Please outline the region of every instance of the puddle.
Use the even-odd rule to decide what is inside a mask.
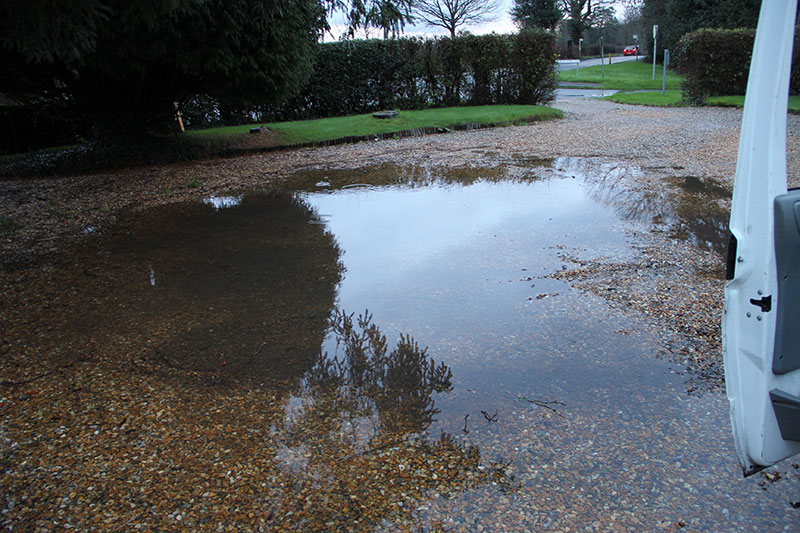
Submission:
[[[555,91],[555,100],[566,98],[585,98],[587,97],[598,98],[612,95],[617,93],[618,90],[578,88],[557,88]]]
[[[561,160],[554,165],[556,175],[548,180],[470,180],[467,185],[433,180],[425,187],[376,188],[303,193],[301,197],[322,214],[341,248],[347,272],[339,288],[338,304],[345,309],[369,309],[390,339],[409,331],[453,371],[453,391],[434,396],[439,413],[427,434],[447,433],[465,446],[476,446],[484,457],[497,457],[510,464],[506,473],[514,476],[512,497],[487,484],[444,498],[437,496],[415,510],[412,522],[425,528],[437,526],[496,529],[603,527],[608,521],[633,528],[688,524],[703,528],[751,526],[755,521],[770,529],[780,522],[769,513],[789,519],[794,516],[783,495],[762,492],[755,479],[742,482],[731,444],[726,399],[720,394],[688,399],[679,370],[655,356],[662,350],[636,319],[613,313],[601,299],[573,290],[568,285],[542,276],[564,267],[559,255],[563,249],[580,249],[583,256],[623,259],[635,253],[625,230],[648,228],[654,215],[674,224],[685,212],[671,210],[670,196],[645,190],[622,196],[621,177],[637,169],[603,165],[586,170],[587,161]]]
[[[563,251],[580,251],[581,257],[623,260],[638,255],[630,230],[647,231],[654,219],[682,216],[668,209],[669,198],[644,190],[623,194],[622,176],[638,169],[579,160],[556,160],[545,177],[533,170],[511,179],[505,169],[440,169],[383,166],[355,171],[307,171],[296,175],[296,195],[241,194],[127,215],[114,229],[86,236],[87,245],[48,269],[35,296],[21,302],[12,319],[38,348],[68,357],[88,352],[117,354],[170,370],[186,370],[185,379],[197,385],[276,393],[278,409],[258,431],[260,452],[270,456],[276,481],[261,483],[265,494],[282,493],[271,502],[267,525],[280,528],[468,530],[633,529],[680,528],[773,530],[798,521],[788,502],[800,499],[795,478],[763,491],[757,477],[742,481],[732,446],[725,395],[686,396],[682,371],[660,357],[662,349],[637,318],[611,310],[604,300],[547,276],[565,267]],[[689,180],[676,186],[687,194],[715,194]]]

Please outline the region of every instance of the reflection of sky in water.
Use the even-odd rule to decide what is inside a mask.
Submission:
[[[408,286],[438,290],[477,283],[489,279],[516,277],[527,267],[554,268],[558,250],[547,248],[554,245],[569,247],[588,246],[589,255],[601,255],[612,245],[616,248],[623,236],[614,227],[616,220],[611,209],[590,200],[576,180],[565,179],[533,182],[479,182],[469,186],[449,185],[420,188],[388,188],[303,195],[319,212],[345,252],[343,259],[348,271],[340,288],[340,305],[346,309],[374,308],[374,298],[389,293],[396,299],[408,295]]]
[[[213,196],[203,199],[203,203],[211,206],[217,210],[227,208],[234,207],[240,204],[242,200],[242,196],[240,195],[238,196]]]
[[[431,348],[433,356],[453,366],[457,379],[469,387],[484,379],[489,365],[496,381],[517,389],[531,382],[556,388],[560,394],[580,394],[570,388],[588,375],[607,384],[619,382],[619,368],[596,359],[621,339],[613,332],[623,320],[610,318],[605,310],[564,283],[545,277],[565,265],[560,255],[579,249],[581,257],[626,256],[632,254],[615,210],[591,198],[581,180],[567,178],[526,182],[507,181],[411,188],[394,187],[307,194],[305,198],[321,215],[344,252],[345,275],[339,289],[339,307],[351,313],[369,309],[391,340],[402,332],[412,334]],[[587,351],[587,338],[594,348]]]

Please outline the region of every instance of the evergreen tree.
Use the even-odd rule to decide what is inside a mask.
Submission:
[[[514,0],[514,5],[510,13],[514,21],[520,29],[539,28],[551,31],[554,30],[563,17],[561,9],[559,8],[557,0]]]
[[[174,104],[201,93],[232,103],[248,104],[277,102],[297,89],[311,71],[314,49],[325,23],[325,7],[317,0],[116,0],[28,0],[24,2],[3,2],[0,6],[0,93],[15,100],[70,111],[73,117],[88,120],[99,134],[139,135],[169,126],[174,120]]]
[[[700,28],[725,28],[729,29],[741,27],[756,28],[760,9],[761,0],[643,0],[642,14],[649,30],[655,24],[659,25],[658,47],[661,54],[665,48],[673,50],[679,39],[685,34]],[[650,32],[648,39],[652,49],[652,36]]]
[[[411,12],[413,5],[412,0],[350,0],[350,4],[345,4],[345,0],[333,0],[337,6],[347,10],[349,25],[348,31],[351,38],[358,29],[379,28],[383,33],[384,39],[400,36],[406,24],[412,22],[413,18]]]

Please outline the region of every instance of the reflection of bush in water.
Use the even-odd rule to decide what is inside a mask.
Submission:
[[[291,516],[279,516],[277,526],[332,529],[344,528],[369,529],[386,520],[402,523],[411,519],[411,513],[420,502],[439,494],[454,496],[457,492],[495,482],[502,491],[511,485],[506,463],[501,460],[483,465],[478,447],[465,445],[445,432],[436,441],[423,436],[437,412],[432,395],[452,390],[452,372],[444,363],[436,364],[411,337],[403,335],[391,352],[384,337],[368,313],[357,317],[336,310],[330,324],[342,356],[322,354],[303,379],[303,392],[298,403],[289,402],[284,420],[273,428],[273,434],[283,452],[279,466],[294,479],[286,487],[287,493],[308,492],[305,504],[312,518],[299,523],[294,509]]]
[[[434,415],[438,413],[431,395],[451,390],[452,371],[442,363],[438,365],[428,356],[426,348],[421,349],[413,338],[402,334],[395,348],[389,353],[386,338],[372,321],[370,313],[359,316],[354,322],[353,315],[336,310],[331,321],[331,328],[337,339],[337,347],[343,347],[343,357],[330,358],[326,355],[321,356],[314,367],[307,375],[308,386],[314,388],[335,386],[342,402],[356,412],[365,413],[374,408],[384,430],[393,433],[424,431],[431,424]]]

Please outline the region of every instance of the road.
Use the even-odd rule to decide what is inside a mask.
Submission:
[[[556,62],[556,67],[557,71],[573,70],[577,68],[577,64],[573,62],[571,63]],[[600,65],[601,59],[599,58],[593,58],[580,61],[580,68],[583,68]],[[638,58],[635,56],[616,56],[612,58],[612,64],[623,62],[634,61]],[[643,61],[645,56],[638,56],[639,61]],[[604,63],[608,64],[607,58],[603,58]]]

